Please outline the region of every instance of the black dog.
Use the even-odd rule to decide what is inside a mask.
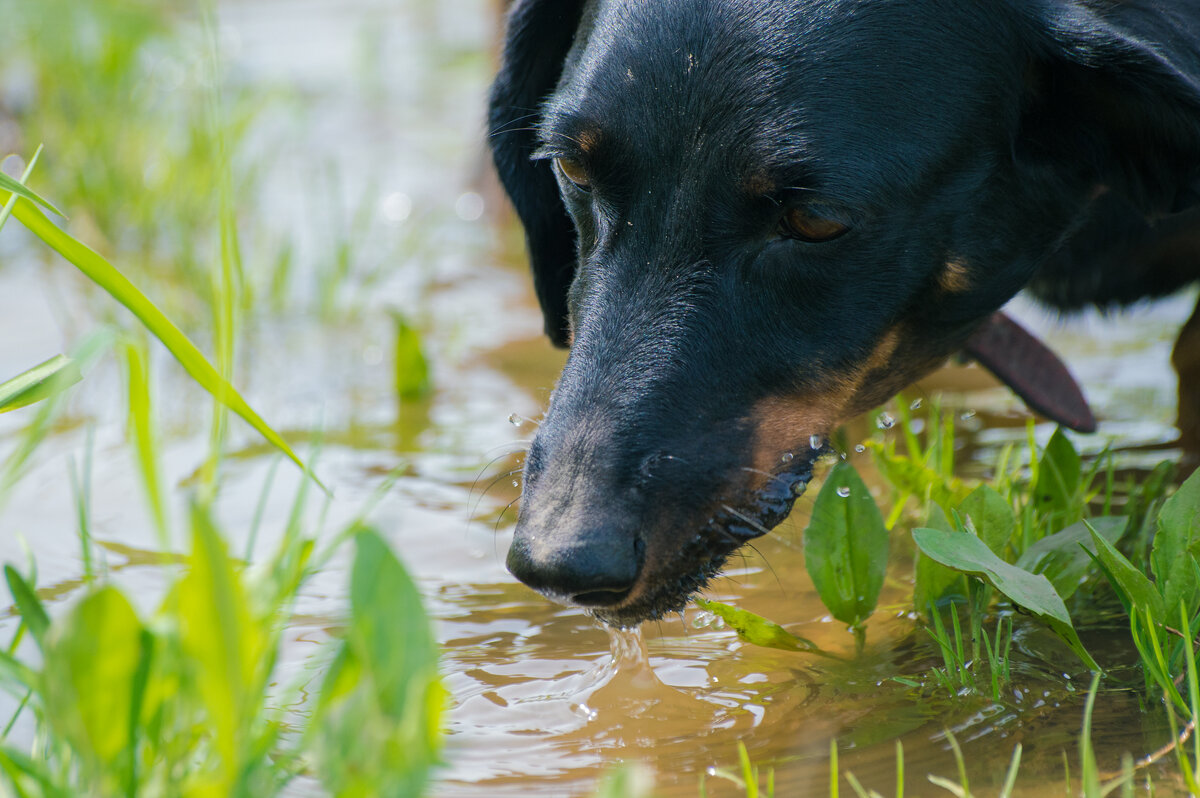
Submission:
[[[522,581],[553,597],[590,608],[609,624],[630,625],[679,609],[734,549],[784,518],[831,429],[882,402],[965,347],[1040,409],[1082,429],[1093,423],[1040,348],[994,312],[1024,286],[1057,308],[1121,304],[1174,291],[1200,278],[1200,0],[517,0],[510,11],[504,61],[491,98],[492,147],[499,174],[523,222],[548,336],[572,352],[528,456],[523,503],[507,565]],[[1183,442],[1200,449],[1200,312],[1188,322],[1175,351]],[[1030,354],[1044,371],[1028,372],[1022,363]]]

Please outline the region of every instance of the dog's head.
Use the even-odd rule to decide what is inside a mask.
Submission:
[[[537,292],[551,339],[572,351],[527,459],[523,502],[508,565],[516,576],[546,594],[588,607],[607,622],[627,626],[680,608],[736,548],[784,518],[835,425],[884,401],[951,355],[1063,245],[1100,192],[1118,192],[1149,214],[1172,205],[1182,162],[1196,155],[1196,92],[1169,58],[1080,7],[1030,0],[812,0],[520,0],[510,12],[504,64],[493,89],[490,120],[495,163],[526,230]],[[1150,37],[1157,22],[1146,18],[1139,34]]]

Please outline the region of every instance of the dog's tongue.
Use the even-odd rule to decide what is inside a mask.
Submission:
[[[1062,425],[1081,432],[1095,432],[1096,420],[1078,385],[1061,360],[1039,340],[1003,312],[995,312],[969,340],[963,350],[1013,390],[1031,409]]]

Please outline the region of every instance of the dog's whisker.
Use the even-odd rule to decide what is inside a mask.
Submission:
[[[772,480],[778,482],[786,487],[790,487],[792,484],[781,476],[761,469],[743,466],[741,470],[767,477]]]
[[[758,521],[726,504],[720,506],[727,512],[747,524],[753,529],[763,534],[769,534],[770,530],[764,526]]]
[[[500,523],[511,508],[520,501],[521,496],[519,495],[511,501],[497,514],[493,527],[493,535],[494,539],[498,536]]]
[[[522,454],[527,451],[528,442],[524,446],[501,453],[493,457],[480,468],[473,480],[468,495],[468,502],[474,496],[476,487],[483,478],[488,469],[497,462],[505,458],[513,455]],[[498,447],[494,447],[489,451],[495,451]]]
[[[498,475],[480,494],[471,508],[468,518],[468,524],[479,514],[479,507],[487,493],[501,480],[519,473],[521,469],[515,469],[506,473]]]

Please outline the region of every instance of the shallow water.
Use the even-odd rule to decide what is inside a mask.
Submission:
[[[298,313],[247,325],[237,382],[263,415],[301,447],[322,439],[318,471],[337,496],[324,518],[329,535],[349,521],[395,468],[402,473],[372,516],[417,577],[444,648],[445,681],[453,696],[445,761],[435,796],[576,795],[588,793],[601,773],[622,762],[645,762],[655,771],[662,795],[692,796],[709,767],[733,768],[741,740],[757,764],[775,769],[779,795],[824,795],[830,739],[838,740],[843,771],[853,771],[866,786],[891,794],[895,739],[903,740],[910,794],[934,794],[924,774],[955,775],[945,728],[962,742],[977,793],[995,793],[1015,742],[1023,743],[1022,795],[1062,795],[1062,749],[1074,759],[1083,707],[1079,669],[1066,649],[1038,628],[1018,625],[1020,673],[1005,700],[950,699],[891,680],[897,674],[923,683],[936,655],[908,614],[904,533],[896,531],[895,561],[861,659],[853,659],[853,638],[826,615],[804,572],[799,543],[811,497],[775,533],[734,559],[709,594],[765,615],[847,660],[827,660],[752,647],[696,608],[632,634],[610,634],[577,610],[554,606],[514,581],[503,568],[519,486],[519,459],[563,359],[543,340],[517,237],[484,174],[481,111],[494,33],[492,8],[481,0],[394,3],[259,0],[220,4],[221,47],[239,83],[298,90],[304,113],[267,119],[259,136],[276,154],[255,212],[294,239],[314,264],[324,250],[305,192],[314,162],[337,170],[343,194],[375,205],[362,259],[377,262],[384,277],[364,291],[358,311],[331,322]],[[43,597],[59,609],[80,592],[82,572],[66,468],[93,435],[92,529],[112,576],[149,610],[165,578],[124,433],[119,372],[104,363],[97,368],[4,507],[0,554],[8,562],[35,558]],[[1089,450],[1114,440],[1131,468],[1169,456],[1174,385],[1167,359],[1174,330],[1193,306],[1185,297],[1109,321],[1092,315],[1063,326],[1021,299],[1012,308],[1064,353],[1103,417],[1101,435],[1078,439]],[[24,248],[5,243],[0,373],[15,373],[69,346],[89,317],[74,276],[46,270]],[[1024,437],[1024,416],[1017,402],[976,368],[952,368],[926,380],[913,396],[945,395],[946,406],[975,414],[960,424],[967,470],[982,471],[999,443]],[[206,454],[208,405],[164,355],[156,361],[168,484],[185,484]],[[1142,711],[1136,693],[1116,688],[1135,677],[1118,667],[1099,701],[1094,729],[1103,768],[1160,747],[1168,736],[1162,717]],[[329,640],[342,615],[348,562],[340,558],[307,585],[299,603],[280,682],[306,677],[305,660]],[[277,457],[237,425],[218,507],[224,530],[248,530]],[[394,397],[390,359],[392,308],[403,310],[426,330],[437,390],[427,402],[398,404]],[[286,522],[299,476],[286,464],[276,471],[256,551],[265,552]],[[0,415],[2,445],[11,447],[24,418]],[[1102,657],[1130,659],[1100,635],[1088,641]],[[709,795],[737,794],[729,783],[709,778]],[[14,627],[10,610],[0,636]]]

